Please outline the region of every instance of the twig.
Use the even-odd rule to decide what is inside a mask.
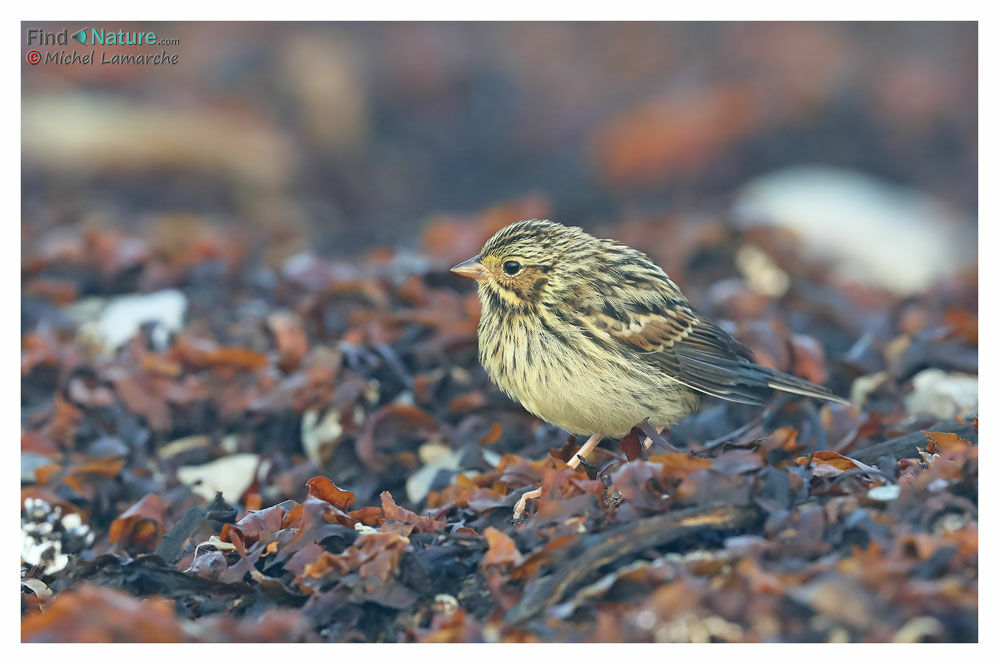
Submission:
[[[506,614],[505,622],[510,625],[521,623],[536,615],[547,607],[558,602],[570,587],[601,567],[623,557],[688,536],[706,531],[729,530],[749,525],[758,517],[757,511],[750,506],[715,505],[685,509],[631,523],[608,532],[600,542],[590,547],[581,555],[566,561],[550,574],[532,583],[518,604]]]
[[[850,454],[851,458],[869,465],[877,462],[881,457],[890,456],[896,459],[918,457],[919,449],[926,449],[929,440],[924,431],[953,433],[964,439],[977,444],[977,433],[971,423],[952,420],[927,427],[920,431],[913,432],[869,447]]]

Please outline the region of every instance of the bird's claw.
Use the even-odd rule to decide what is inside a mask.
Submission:
[[[536,499],[540,496],[542,492],[540,488],[538,488],[531,491],[525,492],[520,498],[514,506],[513,517],[516,520],[520,520],[523,516],[528,501]]]

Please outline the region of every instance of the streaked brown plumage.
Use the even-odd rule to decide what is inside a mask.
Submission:
[[[796,377],[756,364],[750,351],[708,319],[697,313],[663,270],[642,253],[612,240],[598,239],[577,228],[545,220],[525,220],[505,227],[485,243],[480,254],[452,268],[455,272],[477,279],[482,311],[478,329],[480,361],[490,377],[506,393],[535,415],[571,433],[591,435],[586,452],[603,437],[621,437],[646,418],[657,428],[668,427],[699,408],[702,394],[749,404],[764,404],[774,389],[810,397],[846,403],[826,389]]]
[[[528,220],[505,227],[490,239],[473,261],[483,267],[477,284],[483,308],[479,325],[479,359],[498,386],[532,413],[572,433],[621,437],[646,417],[657,427],[667,427],[698,408],[701,393],[737,402],[763,405],[773,389],[829,400],[842,401],[823,387],[754,363],[751,351],[693,309],[677,286],[644,254],[615,241],[597,239],[581,230],[548,221]]]

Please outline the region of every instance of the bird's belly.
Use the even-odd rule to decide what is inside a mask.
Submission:
[[[538,390],[536,386],[525,386],[513,394],[527,410],[548,422],[575,434],[586,435],[599,434],[605,437],[622,437],[647,418],[656,428],[669,427],[697,408],[697,398],[682,388],[665,390],[645,388],[645,396],[637,400],[618,380],[609,385],[591,377],[580,376],[547,390]],[[643,386],[635,385],[638,391]]]
[[[586,352],[586,346],[569,345],[541,336],[528,341],[523,337],[516,343],[506,343],[493,357],[483,357],[483,364],[492,378],[504,392],[521,403],[527,410],[554,425],[575,434],[621,437],[646,418],[656,427],[668,427],[697,408],[700,399],[691,391],[659,371],[618,358]]]

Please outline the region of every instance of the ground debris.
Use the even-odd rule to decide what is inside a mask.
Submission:
[[[970,24],[864,26],[810,23],[725,25],[633,24],[385,24],[272,28],[261,23],[213,27],[210,50],[215,66],[177,69],[173,96],[153,77],[90,77],[82,67],[39,76],[44,66],[26,68],[21,241],[21,612],[23,641],[594,642],[977,641],[978,637],[978,285],[970,210],[976,209],[975,28]],[[851,405],[779,396],[762,408],[705,399],[702,409],[663,433],[641,421],[623,441],[606,440],[577,468],[568,467],[583,441],[534,418],[490,383],[476,356],[480,303],[474,283],[448,272],[500,228],[523,218],[552,218],[637,247],[665,269],[695,306],[750,348],[761,364],[822,383]],[[185,46],[205,43],[204,29],[177,23],[170,31]],[[829,155],[851,171],[798,167]],[[540,487],[522,519],[512,519],[518,497]],[[895,174],[903,189],[858,172]]]

